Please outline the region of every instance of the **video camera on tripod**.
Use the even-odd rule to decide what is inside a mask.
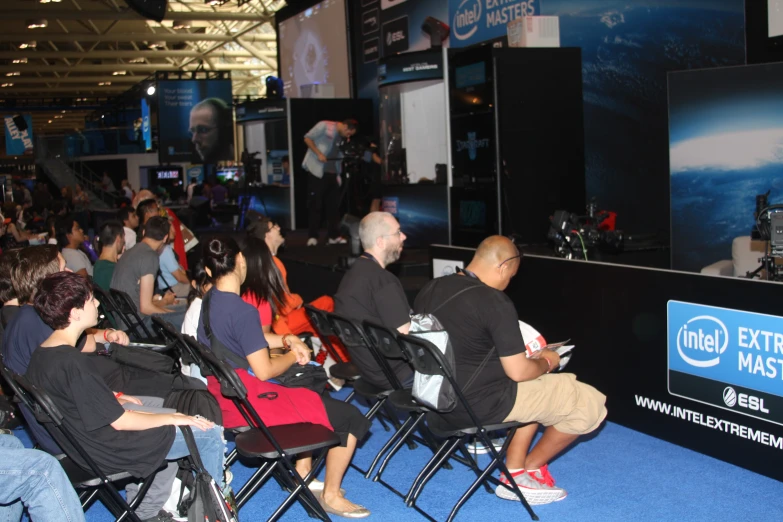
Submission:
[[[783,281],[783,265],[778,265],[774,259],[783,258],[783,205],[779,204],[770,205],[768,201],[769,192],[756,196],[756,208],[754,213],[755,223],[751,233],[751,239],[766,241],[767,245],[764,256],[759,259],[760,265],[756,270],[747,273],[747,278],[754,278],[760,274],[763,269],[766,280]]]
[[[551,225],[547,238],[554,243],[555,254],[566,259],[581,259],[588,260],[588,255],[593,256],[598,250],[615,253],[621,251],[624,245],[624,236],[622,231],[615,230],[616,218],[616,213],[609,211],[598,211],[597,204],[593,198],[587,206],[587,215],[581,216],[562,210],[556,211],[550,220]]]

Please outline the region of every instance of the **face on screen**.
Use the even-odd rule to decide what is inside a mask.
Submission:
[[[218,153],[219,145],[219,132],[217,119],[214,110],[209,105],[192,109],[190,116],[190,126],[189,128],[194,146],[201,159],[207,162]]]

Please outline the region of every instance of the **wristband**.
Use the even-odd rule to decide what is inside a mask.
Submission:
[[[108,342],[110,342],[109,341],[107,336],[110,331],[115,331],[114,329],[110,328],[105,330],[103,336],[105,341]]]
[[[122,392],[115,392],[114,394],[115,398],[119,398],[123,396],[125,394]]]
[[[282,339],[283,347],[289,350],[291,349],[291,343],[287,341],[287,338],[293,334],[285,334]]]
[[[548,367],[545,373],[548,374],[551,372],[552,367],[551,366],[551,362],[550,364],[549,360],[545,357],[542,358],[547,362]]]

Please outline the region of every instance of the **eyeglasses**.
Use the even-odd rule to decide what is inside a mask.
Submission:
[[[198,125],[189,129],[189,133],[193,135],[193,134],[204,135],[209,133],[215,130],[217,128],[215,127],[211,127],[202,125]]]
[[[508,262],[522,257],[522,254],[518,254],[505,260],[498,265],[497,264],[497,268],[501,268],[502,266]]]
[[[395,232],[390,234],[385,234],[381,236],[384,237],[391,236],[395,236],[399,237],[400,236],[402,232],[401,229],[399,229]]]

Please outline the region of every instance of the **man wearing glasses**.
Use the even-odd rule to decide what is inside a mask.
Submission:
[[[410,326],[410,307],[401,283],[395,275],[386,270],[387,266],[400,258],[405,237],[396,219],[388,212],[371,212],[360,221],[359,233],[364,252],[343,277],[335,295],[335,313],[359,322],[366,320],[407,334]],[[358,367],[363,378],[380,387],[389,388],[390,384],[368,350],[347,347],[352,360]],[[406,362],[390,359],[390,365],[403,385],[413,384],[413,371]]]
[[[491,236],[480,244],[470,264],[460,273],[435,279],[426,285],[415,299],[414,309],[416,313],[425,313],[436,309],[443,303],[436,315],[447,331],[454,352],[456,378],[475,414],[486,424],[514,421],[528,423],[517,430],[508,448],[506,459],[509,470],[530,504],[545,504],[564,499],[567,491],[556,486],[547,469],[547,463],[582,435],[593,432],[606,417],[605,396],[590,386],[576,380],[576,375],[564,373],[549,374],[558,368],[560,361],[558,353],[545,349],[532,358],[527,357],[517,312],[513,302],[504,292],[519,269],[522,256],[511,240],[502,236]],[[442,416],[455,427],[473,426],[466,410],[459,405],[452,411]],[[499,485],[495,495],[508,500],[517,500],[515,493]],[[540,424],[546,426],[543,436],[530,452],[530,446]],[[501,475],[501,482],[508,480]]]
[[[193,106],[190,113],[189,128],[191,140],[200,159],[206,164],[214,164],[219,161],[233,159],[234,155],[233,148],[233,119],[231,108],[222,100],[218,98],[208,98]]]

